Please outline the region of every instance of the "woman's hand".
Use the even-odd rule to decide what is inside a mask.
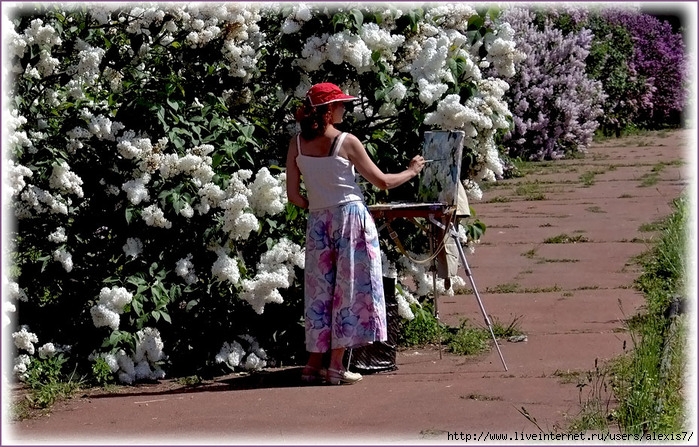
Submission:
[[[421,155],[417,155],[411,159],[408,169],[414,172],[415,175],[418,175],[425,165],[425,159]]]

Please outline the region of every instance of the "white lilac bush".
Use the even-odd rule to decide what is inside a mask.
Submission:
[[[109,3],[76,5],[52,4],[19,4],[3,8],[5,91],[3,202],[12,219],[4,282],[13,286],[5,299],[5,323],[13,333],[26,324],[37,333],[17,335],[15,353],[18,372],[36,360],[33,339],[70,348],[63,351],[79,369],[128,383],[171,375],[215,372],[221,367],[250,369],[297,360],[303,348],[302,278],[305,213],[286,202],[283,161],[290,136],[296,131],[293,114],[308,86],[330,80],[360,99],[346,121],[382,169],[395,172],[420,150],[424,130],[461,129],[466,132],[463,181],[472,198],[480,198],[479,182],[503,173],[496,142],[513,120],[507,101],[510,80],[527,56],[517,47],[516,28],[496,18],[498,11],[464,4],[383,4]],[[427,274],[404,267],[395,251],[385,247],[400,282],[410,275],[416,287],[401,294],[402,314],[409,318],[409,305],[426,290]],[[409,184],[390,192],[395,200],[415,197],[417,185]],[[366,187],[368,201],[386,200],[386,194]]]

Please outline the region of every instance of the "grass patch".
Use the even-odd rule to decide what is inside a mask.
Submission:
[[[449,327],[437,320],[433,314],[431,305],[426,304],[421,307],[411,306],[415,315],[414,320],[404,320],[401,325],[401,332],[399,338],[399,344],[404,347],[423,346],[431,344],[440,344],[447,347],[448,351],[457,355],[477,355],[490,350],[492,339],[491,331],[486,327],[472,325],[468,320],[464,320],[458,327]],[[489,316],[495,338],[505,338],[523,334],[519,327],[520,317],[516,316],[509,323],[505,324]]]
[[[654,221],[656,222],[649,223],[645,223],[639,226],[639,232],[655,232],[661,230],[662,230],[664,224],[663,221]]]
[[[510,198],[506,196],[498,196],[493,198],[488,202],[493,203],[506,203],[511,202],[511,198]]]
[[[606,213],[606,211],[602,210],[602,208],[598,206],[594,206],[586,208],[586,211],[594,213]]]
[[[588,187],[593,185],[595,183],[595,179],[597,175],[605,173],[607,171],[601,170],[593,170],[591,171],[587,171],[580,175],[579,178],[583,185]]]
[[[557,292],[561,291],[563,289],[561,287],[557,285],[547,287],[527,288],[521,291],[521,293],[530,294],[544,293]]]
[[[581,261],[577,259],[560,258],[562,259],[552,259],[546,258],[541,260],[544,263],[576,263]]]
[[[659,180],[659,176],[657,173],[653,172],[654,173],[644,174],[641,178],[641,182],[639,186],[640,187],[648,187],[653,186],[657,184]]]
[[[486,288],[485,292],[488,293],[506,294],[509,293],[516,293],[520,288],[519,284],[515,283],[506,283],[504,284],[499,284],[494,287],[490,287]]]
[[[71,397],[83,388],[84,382],[80,380],[75,380],[73,375],[66,377],[60,371],[65,362],[65,358],[61,355],[45,359],[34,359],[30,364],[24,382],[25,387],[21,397],[11,404],[10,416],[11,420],[23,420],[47,413],[50,407],[60,400],[64,400]]]
[[[560,379],[560,383],[564,384],[575,383],[579,383],[584,373],[579,371],[571,371],[569,370],[565,371],[557,370],[551,375]]]
[[[523,256],[529,259],[533,259],[536,255],[538,250],[539,249],[533,248],[521,254],[521,256]]]
[[[563,244],[585,242],[589,242],[588,238],[582,235],[572,236],[565,234],[559,234],[559,235],[548,238],[544,240],[544,243],[549,244]]]
[[[496,318],[490,317],[491,323],[495,337],[504,339],[515,336],[521,335],[525,334],[521,330],[519,326],[522,316],[514,316],[512,320],[508,324],[503,324],[500,320]]]
[[[595,362],[595,370],[587,372],[578,383],[580,411],[568,428],[568,432],[575,433],[588,432],[592,431],[605,433],[609,432],[609,417],[611,406],[612,395],[611,390],[607,387],[609,370],[606,368],[599,368],[597,360]]]
[[[434,315],[433,307],[430,303],[426,303],[419,307],[412,305],[411,306],[415,318],[411,320],[403,320],[399,337],[399,344],[403,346],[424,346],[430,344],[441,343],[444,338],[447,330],[445,325],[439,322]]]
[[[506,283],[492,287],[486,288],[485,292],[488,293],[498,294],[519,293],[544,293],[562,291],[561,287],[557,285],[547,287],[533,288],[522,288],[519,284],[515,283]]]
[[[460,397],[463,398],[461,399],[480,401],[503,401],[502,397],[496,396],[488,396],[480,394],[474,393]]]
[[[203,385],[204,381],[203,380],[200,376],[196,375],[190,375],[192,376],[181,377],[176,380],[177,383],[184,386],[193,387]]]
[[[532,201],[545,200],[546,198],[545,194],[541,190],[540,184],[535,182],[536,183],[528,183],[518,186],[515,190],[516,195],[524,197],[524,199],[528,201]]]
[[[447,345],[449,351],[458,355],[475,355],[480,354],[489,350],[490,335],[488,329],[484,330],[473,326],[466,320],[455,331],[451,333]]]

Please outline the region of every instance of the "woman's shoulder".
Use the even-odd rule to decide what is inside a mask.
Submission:
[[[345,134],[344,139],[345,142],[352,142],[350,143],[355,144],[357,143],[361,144],[361,142],[353,133],[347,132],[342,132]]]

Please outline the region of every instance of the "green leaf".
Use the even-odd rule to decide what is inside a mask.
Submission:
[[[133,309],[137,316],[139,316],[143,315],[143,304],[138,300],[134,299],[131,303]]]
[[[361,11],[357,9],[354,9],[349,12],[352,14],[357,29],[361,28],[364,19],[363,15]]]
[[[485,22],[484,18],[479,15],[475,15],[468,19],[468,26],[467,30],[471,31],[473,30],[477,30],[483,26]]]
[[[169,98],[167,98],[166,101],[169,106],[174,110],[177,111],[179,110],[179,106],[178,102],[174,101]]]

